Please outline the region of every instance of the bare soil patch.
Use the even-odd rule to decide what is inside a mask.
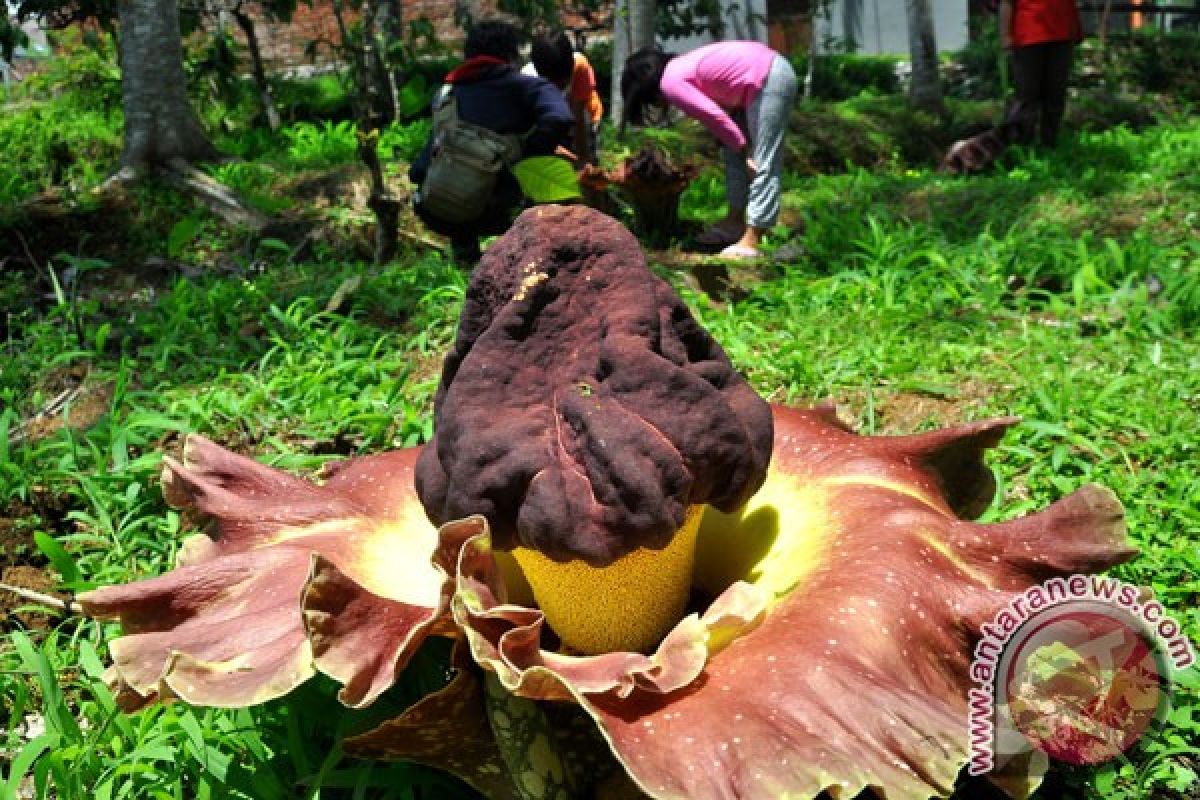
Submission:
[[[18,608],[27,608],[35,604],[0,589],[0,630],[10,630],[18,626],[28,629],[46,629],[55,621],[55,615],[50,612],[28,611],[17,611]],[[61,594],[55,592],[56,580],[42,568],[26,565],[16,565],[4,568],[0,575],[0,582],[13,586],[34,591],[63,599]]]

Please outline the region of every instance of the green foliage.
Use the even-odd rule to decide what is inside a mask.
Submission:
[[[515,165],[512,171],[525,195],[535,203],[556,203],[580,198],[581,194],[578,178],[572,165],[564,159],[553,156],[528,157]]]
[[[241,710],[194,709],[179,705],[154,707],[133,716],[122,713],[103,679],[103,659],[90,639],[102,635],[101,626],[88,623],[82,637],[51,630],[40,646],[25,633],[13,633],[11,641],[18,668],[35,679],[40,697],[22,688],[10,708],[15,725],[8,726],[2,746],[15,755],[0,771],[0,793],[13,798],[26,779],[38,796],[80,800],[84,798],[146,797],[248,800],[285,800],[320,797],[322,789],[390,800],[413,800],[421,796],[468,798],[474,793],[454,779],[411,764],[365,764],[345,757],[340,741],[370,723],[370,713],[347,713],[338,707],[333,686],[322,682],[307,685],[287,700]],[[444,683],[445,646],[423,650],[406,673],[410,686],[432,692]],[[411,692],[394,692],[381,703],[396,712],[416,699]],[[25,724],[36,716],[45,722],[45,732],[24,742],[20,736]],[[73,677],[63,674],[69,663]]]
[[[118,115],[77,111],[65,101],[27,106],[23,111],[9,115],[0,115],[0,150],[5,154],[6,168],[0,172],[0,209],[12,209],[18,202],[47,187],[57,185],[76,191],[95,185],[115,163],[120,151],[120,121]]]
[[[116,50],[112,39],[108,34],[92,32],[84,35],[72,28],[53,35],[52,41],[55,51],[54,57],[45,60],[43,67],[23,83],[22,92],[30,96],[61,98],[77,110],[92,111],[108,114],[120,109],[121,103],[120,69],[116,61]]]
[[[428,117],[408,123],[394,123],[382,131],[378,146],[381,158],[388,161],[412,162],[419,154],[431,132],[432,122]]]
[[[352,162],[356,159],[357,145],[356,127],[351,121],[345,120],[338,122],[326,122],[321,125],[303,122],[283,128],[282,134],[287,142],[287,155],[292,165],[299,168],[319,168]]]
[[[423,75],[417,74],[405,82],[397,91],[397,112],[401,118],[409,118],[424,114],[429,110],[435,88],[430,85]]]
[[[198,88],[211,86],[216,99],[228,105],[236,105],[241,98],[243,84],[238,77],[243,50],[231,31],[219,29],[210,35],[199,40],[199,46],[185,62],[186,73],[194,95]]]
[[[893,56],[878,56],[832,53],[819,55],[815,62],[813,73],[812,96],[823,100],[843,100],[865,92],[876,94],[891,94],[898,91],[899,85],[896,69],[900,59]],[[808,67],[808,54],[796,53],[790,59],[798,76],[806,76]]]
[[[274,95],[281,112],[288,118],[294,120],[330,120],[348,119],[352,117],[351,100],[344,77],[338,74],[324,74],[309,79],[277,78],[272,81]]]
[[[353,122],[345,120],[320,124],[303,122],[292,124],[282,129],[287,166],[296,169],[317,169],[351,163],[356,160],[357,140],[357,128]],[[428,137],[431,123],[426,117],[409,123],[393,123],[381,132],[378,146],[381,158],[390,161],[398,160],[410,161],[416,157]]]
[[[606,106],[611,96],[614,66],[612,60],[612,50],[611,41],[607,40],[590,42],[584,51],[593,69],[596,80],[597,91]]]
[[[201,232],[205,223],[205,215],[193,214],[180,219],[170,230],[167,240],[167,255],[172,258],[177,259],[182,255],[185,249]]]
[[[1122,55],[1118,55],[1117,68],[1126,68],[1125,77],[1130,83],[1142,89],[1170,94],[1192,104],[1200,104],[1200,32],[1174,32],[1167,34],[1156,32],[1137,33],[1124,41],[1117,39],[1114,44]]]
[[[438,38],[436,28],[428,18],[422,16],[407,23],[406,35],[388,42],[388,57],[398,84],[397,113],[402,120],[429,115],[433,94],[442,84],[446,75],[459,61],[457,50],[445,44]]]
[[[77,36],[64,35],[62,39],[63,56],[46,60],[44,68],[13,89],[0,116],[0,150],[4,155],[4,169],[0,169],[0,219],[20,201],[52,185],[74,193],[93,186],[109,174],[119,156],[122,130],[119,73],[112,62],[112,54],[106,37],[93,38],[93,45],[84,44]]]
[[[716,0],[661,0],[656,5],[655,33],[658,37],[667,38],[687,37],[699,34],[709,34],[718,40],[724,37],[724,22],[722,16],[722,4]]]
[[[982,99],[1002,97],[1005,89],[1003,71],[1007,55],[1000,45],[996,18],[988,14],[975,34],[971,36],[965,46],[953,55],[953,62],[961,67],[963,73],[951,81],[947,87],[948,93],[956,96]]]

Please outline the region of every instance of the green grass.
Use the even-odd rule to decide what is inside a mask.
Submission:
[[[745,281],[737,300],[702,295],[679,273],[659,266],[764,396],[797,404],[833,397],[863,433],[896,433],[1008,413],[1026,418],[991,457],[1001,486],[986,519],[1003,519],[1044,506],[1088,481],[1110,485],[1126,505],[1139,556],[1115,574],[1154,588],[1195,641],[1200,633],[1200,491],[1196,432],[1200,418],[1200,124],[1192,122],[1081,135],[1053,154],[1016,153],[995,173],[954,179],[903,166],[788,179],[785,209],[798,223],[772,239],[793,238],[804,254]],[[56,563],[73,590],[153,575],[169,568],[183,521],[165,507],[156,482],[162,456],[193,431],[307,476],[333,457],[417,444],[430,435],[433,390],[462,300],[466,277],[433,253],[409,253],[379,269],[322,250],[296,264],[279,246],[259,244],[236,271],[158,278],[131,291],[117,280],[125,265],[87,264],[74,289],[46,300],[47,275],[36,280],[33,303],[26,278],[6,275],[0,282],[6,334],[0,366],[0,498],[20,531],[48,533],[69,556],[46,545],[1,553],[4,562]],[[0,787],[55,785],[58,797],[451,797],[467,791],[443,776],[409,765],[369,764],[344,757],[337,742],[371,717],[338,708],[329,684],[317,680],[287,699],[239,711],[157,707],[129,716],[118,713],[100,675],[114,626],[71,618],[23,631],[14,618],[0,650],[0,694],[10,719],[1,746]],[[1056,773],[1062,796],[1096,798],[1196,797],[1200,736],[1200,700],[1195,680],[1180,689],[1169,726],[1141,743],[1126,763]],[[216,169],[222,180],[266,194],[288,170],[328,168],[352,158],[353,131],[298,122],[287,152],[271,144],[272,157]],[[81,381],[85,388],[67,414],[79,423],[11,447],[7,437],[59,392]],[[445,652],[432,649],[421,656],[377,713],[403,707],[444,680]],[[685,214],[706,220],[721,214],[721,183],[710,170],[685,197]],[[212,223],[201,211],[175,210],[178,241],[216,237]],[[325,309],[352,276],[363,281],[335,311]],[[26,714],[45,719],[45,733],[26,741]],[[393,148],[408,158],[417,137],[393,133]],[[97,300],[103,291],[122,291],[118,305]],[[63,257],[53,262],[57,275],[74,265]]]

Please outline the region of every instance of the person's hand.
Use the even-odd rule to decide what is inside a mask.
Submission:
[[[556,147],[554,155],[564,159],[570,163],[574,168],[579,168],[580,164],[580,158],[574,153],[561,145]]]
[[[752,156],[747,156],[745,162],[747,171],[750,179],[752,180],[760,171],[759,166]]]

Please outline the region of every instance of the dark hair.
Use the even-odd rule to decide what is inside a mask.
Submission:
[[[574,49],[566,33],[561,30],[543,32],[533,37],[531,48],[531,60],[540,77],[544,78],[557,85],[565,85],[570,79],[574,69]]]
[[[651,46],[637,51],[628,58],[622,72],[620,85],[624,108],[623,122],[641,125],[644,120],[644,111],[646,106],[660,102],[661,98],[660,82],[666,65],[675,55]]]
[[[497,18],[487,18],[476,22],[468,31],[464,46],[464,55],[467,59],[477,56],[489,56],[508,61],[515,61],[519,55],[520,33],[518,28],[508,20]]]

